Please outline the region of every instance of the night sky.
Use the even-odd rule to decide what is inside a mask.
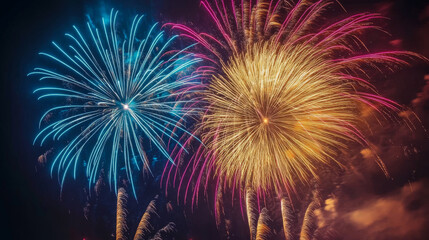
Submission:
[[[82,1],[10,1],[2,4],[0,17],[3,24],[1,31],[1,79],[2,115],[1,134],[2,138],[1,177],[2,194],[0,212],[3,222],[1,226],[1,239],[109,239],[114,231],[115,196],[106,191],[89,218],[84,213],[88,203],[79,182],[73,182],[67,185],[65,191],[61,196],[59,183],[49,177],[49,168],[38,164],[38,157],[49,149],[31,145],[38,130],[38,119],[45,108],[32,93],[37,86],[37,79],[25,76],[37,65],[39,59],[38,52],[51,48],[50,41],[62,38],[64,33],[70,30],[73,24],[81,24],[86,20],[85,15],[89,14],[96,18],[101,10],[114,8],[132,16],[143,13],[155,21],[185,23],[209,32],[213,29],[206,28],[207,20],[198,0]],[[352,169],[332,177],[336,180],[322,187],[327,199],[323,220],[335,229],[332,239],[410,239],[421,240],[429,238],[429,132],[425,133],[424,128],[429,129],[429,67],[421,62],[414,62],[411,66],[380,78],[375,84],[383,95],[413,109],[423,122],[414,132],[406,131],[403,126],[378,127],[369,139],[379,147],[379,155],[386,164],[391,176],[387,178],[372,160],[358,147],[353,148],[342,157],[350,158]],[[429,5],[428,1],[408,0],[341,0],[342,4],[348,13],[338,11],[341,16],[358,12],[377,12],[391,19],[380,23],[392,36],[382,34],[370,36],[370,48],[377,50],[393,49],[414,51],[429,58]],[[224,234],[217,232],[212,209],[202,200],[200,206],[192,213],[188,206],[175,206],[174,219],[179,222],[179,239],[220,239]],[[129,205],[136,219],[151,198],[161,192],[149,180],[143,201]],[[230,219],[234,219],[235,239],[248,239],[247,226],[239,212],[232,209]],[[91,200],[89,205],[96,204]]]

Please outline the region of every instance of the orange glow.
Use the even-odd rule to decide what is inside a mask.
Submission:
[[[268,124],[269,121],[268,118],[264,117],[263,119],[263,123],[266,124]]]

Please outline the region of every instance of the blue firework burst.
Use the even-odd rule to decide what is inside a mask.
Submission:
[[[101,168],[106,169],[111,187],[118,188],[118,170],[124,168],[135,194],[135,185],[132,171],[149,170],[149,161],[143,146],[143,142],[150,143],[163,156],[173,162],[168,152],[170,141],[181,148],[180,137],[184,134],[193,135],[185,129],[186,118],[197,109],[192,107],[196,100],[193,95],[199,88],[199,76],[186,74],[200,59],[186,51],[190,46],[177,50],[168,50],[177,36],[166,38],[164,32],[157,30],[159,24],[155,24],[145,32],[140,31],[143,16],[135,16],[129,30],[120,27],[117,18],[119,12],[112,10],[109,19],[102,19],[101,29],[97,29],[92,22],[88,22],[86,35],[73,25],[74,33],[65,35],[71,43],[65,48],[53,42],[57,54],[39,53],[49,59],[50,68],[36,68],[28,75],[38,75],[47,85],[33,91],[39,95],[39,99],[51,98],[55,105],[43,114],[39,123],[40,130],[33,143],[40,142],[41,146],[49,139],[66,143],[56,155],[51,168],[51,174],[57,172],[62,187],[67,175],[72,175],[76,178],[78,168],[86,162],[86,172],[90,186],[94,184]]]

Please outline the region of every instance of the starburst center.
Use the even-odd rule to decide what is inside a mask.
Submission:
[[[269,119],[267,117],[263,117],[263,119],[262,119],[264,124],[268,124],[269,123]]]

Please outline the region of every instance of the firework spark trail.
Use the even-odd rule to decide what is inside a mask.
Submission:
[[[193,135],[185,129],[186,119],[198,109],[194,106],[197,99],[190,96],[199,91],[201,81],[199,74],[185,75],[188,69],[192,69],[201,59],[188,51],[192,45],[180,50],[169,50],[177,37],[166,38],[163,31],[157,32],[158,24],[154,24],[147,32],[140,31],[143,17],[136,15],[129,30],[123,29],[119,23],[117,11],[112,10],[109,19],[102,19],[101,29],[97,29],[92,23],[87,22],[88,32],[81,32],[75,25],[73,34],[65,34],[71,42],[67,49],[53,42],[58,54],[39,53],[54,63],[51,68],[36,68],[28,75],[39,75],[41,80],[50,82],[48,86],[39,88],[34,92],[40,94],[39,99],[52,98],[57,103],[64,99],[64,104],[50,108],[41,118],[39,126],[50,116],[54,114],[55,119],[41,129],[34,141],[43,145],[50,137],[54,141],[67,140],[67,145],[58,152],[52,164],[51,176],[56,169],[62,187],[68,174],[72,170],[75,180],[79,166],[83,165],[83,159],[87,159],[86,173],[90,187],[94,183],[101,168],[106,168],[111,188],[118,189],[119,170],[125,167],[126,177],[131,184],[136,198],[133,170],[149,172],[149,160],[142,144],[149,141],[162,156],[173,162],[167,150],[171,142],[179,148],[183,147],[179,140],[182,134]]]
[[[269,239],[274,238],[276,239],[282,235],[287,240],[294,239],[307,240],[314,239],[315,235],[315,231],[320,229],[316,212],[321,210],[321,199],[318,190],[314,190],[311,195],[309,203],[303,209],[303,214],[299,220],[293,210],[289,199],[285,197],[281,198],[281,216],[283,223],[283,235],[279,232],[276,233],[275,226],[270,216],[274,212],[270,212],[265,206],[261,211],[257,212],[257,206],[254,199],[256,195],[250,191],[252,190],[246,190],[246,203],[247,215],[250,233],[250,238],[258,240],[261,239]]]
[[[158,216],[157,213],[156,205],[158,196],[156,196],[155,199],[150,202],[147,207],[146,210],[143,215],[137,228],[134,238],[134,240],[147,239],[151,231],[153,231],[153,227],[151,224],[151,222],[153,215]]]
[[[158,231],[151,239],[156,240],[158,240],[171,239],[173,234],[174,235],[177,231],[176,224],[173,222],[171,222],[159,230]]]
[[[258,207],[257,198],[256,194],[251,189],[247,189],[245,198],[246,200],[246,209],[247,217],[250,233],[250,239],[261,240],[265,239],[269,239],[270,233],[271,235],[270,222],[271,220],[268,213],[268,209],[264,208],[260,211],[258,211]]]
[[[311,240],[313,237],[314,232],[317,228],[317,219],[315,215],[315,210],[319,209],[321,206],[321,202],[319,194],[317,190],[316,189],[313,193],[313,199],[308,206],[305,212],[303,222],[301,227],[300,236],[299,240]]]
[[[161,218],[158,212],[159,203],[158,200],[159,196],[157,195],[148,205],[145,212],[143,214],[133,238],[134,240],[153,239],[171,239],[177,231],[176,226],[174,222],[170,222],[161,228],[157,229],[155,228],[156,224],[156,220],[158,220]],[[125,189],[121,187],[118,191],[117,200],[116,230],[116,240],[124,240],[129,238],[127,236],[132,236],[129,231],[128,222],[128,211],[127,209],[128,195]],[[168,212],[173,210],[171,204],[167,203],[166,207]]]
[[[255,240],[265,240],[270,239],[271,232],[270,223],[269,225],[270,218],[268,214],[268,210],[265,208],[263,208],[259,216],[257,225],[256,229],[257,229],[256,233],[256,237]]]
[[[288,198],[284,197],[281,200],[281,207],[282,219],[284,235],[286,240],[292,240],[292,226],[290,218],[293,216],[293,211],[292,207]]]
[[[246,203],[246,210],[248,222],[250,233],[250,239],[255,239],[257,234],[258,218],[257,204],[255,200],[256,197],[253,191],[254,190],[248,189],[246,192],[246,197],[245,195]]]
[[[120,188],[118,191],[117,200],[117,204],[116,225],[116,239],[119,240],[125,240],[126,236],[125,235],[128,229],[127,224],[127,211],[126,207],[128,199],[128,196],[124,188]]]
[[[276,194],[294,191],[297,183],[307,183],[318,176],[317,168],[322,165],[343,165],[336,157],[339,150],[348,148],[348,142],[356,142],[370,147],[363,130],[364,121],[359,114],[361,105],[367,106],[383,118],[398,120],[397,112],[403,109],[401,105],[379,95],[369,79],[372,71],[392,70],[406,64],[408,60],[420,58],[417,54],[404,51],[391,51],[361,54],[368,49],[358,37],[368,30],[381,30],[371,22],[384,18],[377,14],[356,14],[320,28],[317,22],[332,2],[323,0],[317,1],[299,1],[295,4],[288,1],[267,0],[253,1],[202,0],[201,4],[211,18],[219,33],[213,36],[205,32],[199,33],[182,24],[168,24],[174,29],[202,46],[193,50],[200,54],[205,53],[214,65],[207,69],[208,87],[204,97],[208,107],[196,132],[201,133],[204,145],[199,147],[182,173],[178,185],[179,193],[184,194],[185,203],[188,194],[192,195],[192,204],[198,199],[199,188],[207,189],[207,182],[212,179],[240,192],[251,187],[258,197],[272,191]],[[172,172],[173,164],[164,174],[174,174],[175,180],[178,170]],[[381,160],[377,158],[379,166],[387,175],[387,170]],[[176,151],[178,161],[183,152]],[[191,180],[196,186],[189,190]],[[169,176],[164,184],[169,185]]]

